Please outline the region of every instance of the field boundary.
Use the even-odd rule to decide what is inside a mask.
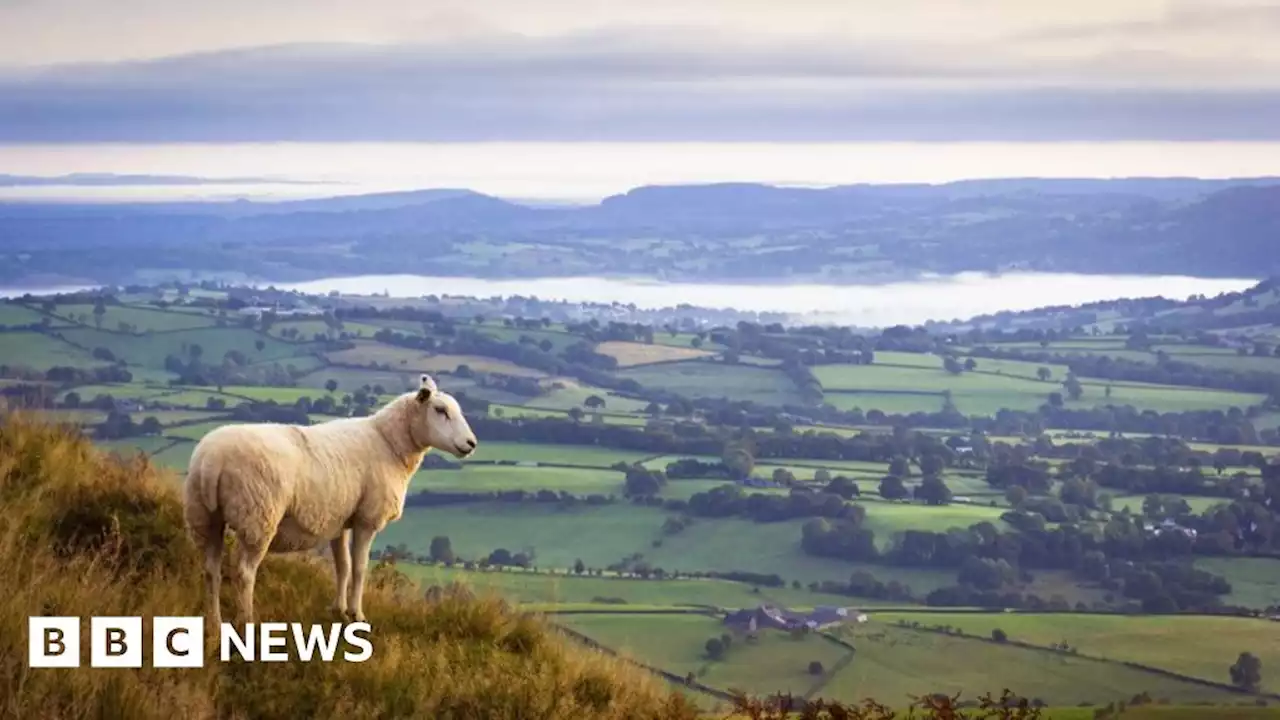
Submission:
[[[687,676],[683,677],[624,655],[578,631],[560,624],[551,622],[552,626],[559,631],[582,644],[659,676],[677,685],[692,688],[726,702],[731,702],[735,700],[735,696],[729,692],[707,685],[696,680],[690,682]]]
[[[893,627],[919,632],[929,633],[982,642],[993,645],[1007,645],[1061,656],[1076,657],[1093,661],[1124,666],[1136,670],[1162,676],[1167,678],[1213,688],[1241,695],[1280,700],[1280,693],[1255,691],[1250,691],[1240,687],[1185,674],[1136,662],[1082,653],[1067,653],[1051,648],[1013,639],[1009,639],[1002,643],[989,638],[976,635],[948,633],[939,629],[906,625],[893,625]]]

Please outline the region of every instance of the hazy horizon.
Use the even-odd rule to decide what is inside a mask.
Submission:
[[[643,185],[754,182],[782,185],[825,186],[858,183],[940,183],[958,180],[1021,177],[1064,178],[1155,177],[1237,178],[1280,174],[1280,143],[541,143],[494,143],[269,143],[0,145],[0,173],[46,177],[80,173],[181,176],[242,179],[239,183],[74,186],[64,185],[0,187],[0,199],[85,200],[229,199],[291,199],[432,188],[463,188],[509,198],[590,202]]]

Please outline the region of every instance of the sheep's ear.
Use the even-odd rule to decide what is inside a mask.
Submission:
[[[429,375],[425,373],[421,375],[421,388],[430,392],[434,392],[438,390],[438,388],[433,378]]]
[[[432,395],[432,391],[424,387],[417,392],[416,399],[419,403],[424,403],[428,401]]]

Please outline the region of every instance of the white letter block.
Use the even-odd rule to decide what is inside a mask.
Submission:
[[[91,622],[91,667],[106,668],[142,668],[142,647],[144,640],[141,617],[92,617]]]
[[[61,616],[55,617],[35,616],[29,618],[28,626],[29,638],[29,667],[34,668],[75,668],[80,666],[80,618]]]
[[[204,617],[154,617],[152,624],[153,650],[152,655],[152,666],[158,668],[199,668],[204,666]]]

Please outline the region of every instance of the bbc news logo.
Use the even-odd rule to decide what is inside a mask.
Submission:
[[[371,629],[369,623],[331,624],[270,623],[248,623],[243,634],[229,622],[220,625],[219,659],[230,663],[235,655],[248,662],[287,662],[291,659],[288,649],[291,639],[298,660],[308,662],[317,657],[324,662],[334,662],[342,640],[358,650],[344,650],[340,657],[346,662],[365,662],[372,657],[372,644],[367,636]],[[143,668],[143,648],[147,645],[142,617],[91,617],[89,626],[90,668]],[[205,661],[205,620],[200,617],[156,617],[151,619],[150,666],[156,668],[201,668]],[[81,617],[29,617],[29,666],[33,668],[76,668],[81,666]]]

